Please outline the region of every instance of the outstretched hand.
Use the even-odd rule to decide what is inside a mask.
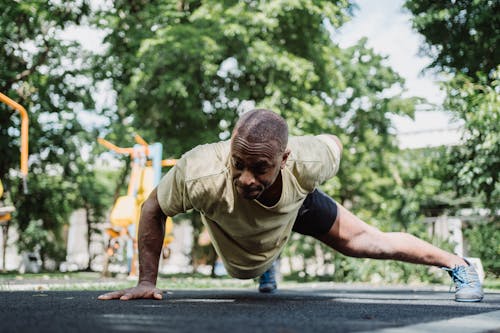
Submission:
[[[101,300],[107,300],[118,299],[122,300],[141,299],[155,299],[160,300],[163,298],[163,294],[161,290],[157,288],[154,284],[142,282],[135,287],[117,291],[107,293],[99,296],[98,299]]]

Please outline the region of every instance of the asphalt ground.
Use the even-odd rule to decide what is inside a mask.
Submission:
[[[0,332],[222,332],[278,332],[282,333],[303,332],[457,332],[463,333],[480,332],[500,332],[500,293],[487,293],[482,303],[458,303],[453,301],[453,293],[428,289],[359,287],[350,288],[346,286],[329,288],[296,287],[285,289],[270,295],[260,294],[254,289],[226,289],[172,290],[165,293],[163,300],[101,301],[96,299],[102,291],[0,291]]]

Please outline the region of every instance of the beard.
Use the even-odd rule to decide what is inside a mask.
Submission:
[[[236,181],[235,180],[234,184],[237,191],[239,195],[248,200],[254,200],[258,198],[263,192],[266,188],[263,186],[242,186]]]

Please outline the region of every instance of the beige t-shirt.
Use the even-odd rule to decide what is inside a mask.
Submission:
[[[161,208],[167,216],[173,216],[193,208],[199,211],[208,230],[217,253],[221,257],[228,272],[231,276],[244,279],[257,277],[267,270],[280,253],[290,235],[299,209],[306,196],[322,183],[335,175],[339,168],[340,152],[334,140],[326,135],[313,136],[290,137],[288,145],[291,153],[282,172],[283,187],[281,197],[277,204],[271,207],[264,206],[256,200],[248,200],[238,196],[233,184],[230,172],[230,142],[226,141],[199,146],[184,154],[174,167],[164,176],[158,187],[158,200]]]

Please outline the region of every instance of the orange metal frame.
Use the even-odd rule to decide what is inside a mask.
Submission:
[[[28,171],[28,129],[29,123],[28,114],[24,107],[14,101],[5,95],[0,92],[0,101],[6,104],[17,111],[21,114],[21,172],[24,178],[26,179]]]

